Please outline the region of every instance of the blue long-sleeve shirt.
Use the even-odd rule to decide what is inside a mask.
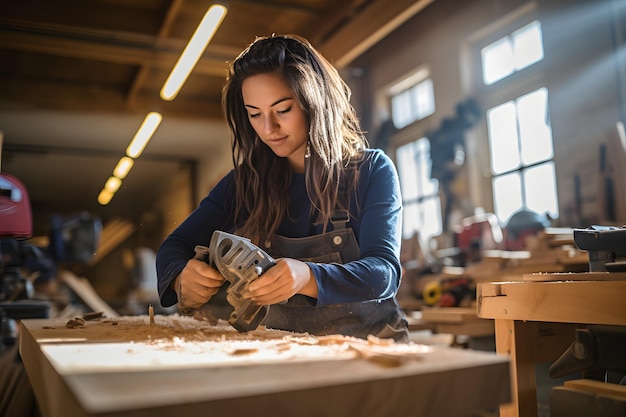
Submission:
[[[388,299],[395,296],[400,282],[401,270],[399,259],[401,235],[401,201],[398,177],[393,163],[383,151],[376,149],[368,149],[359,168],[358,189],[351,199],[350,216],[347,226],[352,229],[360,248],[359,259],[343,264],[327,264],[307,262],[316,280],[318,288],[317,305]],[[171,283],[194,255],[194,246],[199,245],[208,246],[214,230],[230,231],[234,229],[233,215],[235,204],[235,192],[234,171],[231,171],[216,185],[187,219],[166,238],[157,254],[158,288],[162,304],[169,307],[177,302],[176,294],[171,288]],[[290,215],[284,217],[277,231],[277,235],[293,238],[308,237],[322,233],[321,225],[315,226],[315,217],[311,215],[311,204],[306,191],[304,174],[294,174],[288,193]]]

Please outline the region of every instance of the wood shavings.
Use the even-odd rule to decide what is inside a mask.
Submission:
[[[366,344],[350,343],[350,348],[354,350],[363,358],[387,367],[396,367],[401,365],[409,359],[406,355],[397,353],[377,350]]]
[[[103,312],[91,312],[83,315],[83,319],[87,321],[97,320],[103,317]]]
[[[85,321],[93,321],[98,320],[103,316],[103,312],[89,312],[91,313],[86,313],[81,317],[77,317],[73,319],[68,320],[65,325],[66,328],[85,328]]]
[[[221,366],[294,361],[363,359],[380,366],[396,367],[413,360],[420,360],[430,347],[422,345],[397,343],[392,340],[370,336],[367,340],[338,334],[321,336],[270,329],[261,326],[256,330],[245,333],[238,332],[224,320],[214,325],[185,316],[175,315],[169,316],[155,315],[153,324],[149,316],[131,316],[87,322],[80,319],[73,319],[64,327],[59,326],[56,330],[44,328],[44,332],[60,332],[65,328],[72,338],[83,338],[90,341],[90,346],[103,340],[102,350],[112,351],[117,345],[126,347],[120,353],[119,363],[125,366],[146,367],[200,362],[208,366]],[[77,345],[75,355],[83,355]],[[78,367],[82,359],[77,356],[76,363]],[[50,335],[45,337],[64,337]]]
[[[78,318],[68,320],[65,325],[65,327],[70,328],[84,328],[85,326],[85,320],[77,317]]]
[[[255,353],[259,351],[259,349],[255,348],[251,348],[247,349],[239,348],[241,349],[236,349],[230,354],[235,355],[247,355]]]
[[[387,346],[393,345],[396,342],[392,339],[382,339],[370,334],[370,335],[367,336],[367,341],[374,345]]]

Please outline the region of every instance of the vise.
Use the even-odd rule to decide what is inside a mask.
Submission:
[[[626,271],[626,228],[622,227],[606,226],[599,226],[595,225],[584,229],[574,229],[573,233],[576,246],[580,249],[588,252],[589,262],[589,272],[611,272]]]

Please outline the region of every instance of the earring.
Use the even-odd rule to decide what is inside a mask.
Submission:
[[[305,159],[308,158],[310,158],[311,154],[310,149],[310,141],[307,141],[306,153],[305,154]]]

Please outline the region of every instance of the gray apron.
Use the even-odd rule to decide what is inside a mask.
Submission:
[[[271,305],[269,312],[262,324],[270,328],[320,335],[339,334],[363,338],[371,334],[381,338],[391,338],[399,342],[408,342],[408,327],[406,319],[395,298],[379,301],[354,302],[317,306],[315,299],[304,295],[296,294],[285,303]],[[333,221],[333,231],[314,236],[302,238],[288,238],[276,235],[261,248],[275,258],[290,258],[306,261],[326,263],[345,263],[358,259],[359,248],[352,230],[345,227],[345,221]]]

